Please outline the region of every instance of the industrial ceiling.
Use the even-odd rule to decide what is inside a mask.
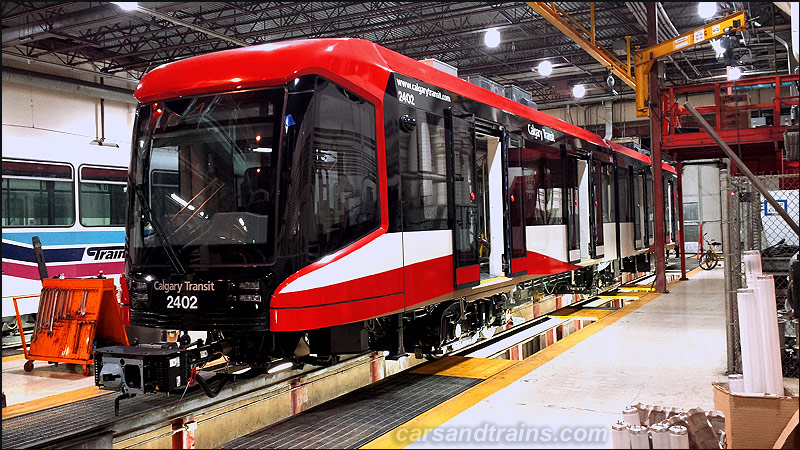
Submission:
[[[634,91],[622,83],[615,83],[616,95],[606,83],[608,70],[522,2],[140,2],[140,11],[124,12],[119,6],[105,2],[2,2],[2,61],[46,61],[67,67],[81,67],[126,79],[139,79],[144,72],[166,62],[224,49],[294,39],[329,37],[365,38],[416,59],[436,58],[457,68],[460,76],[481,74],[503,84],[516,84],[532,93],[540,108],[574,102],[570,91],[575,83],[584,83],[588,90],[584,102],[611,95],[631,100]],[[788,73],[789,17],[771,2],[718,2],[717,18],[736,11],[745,11],[749,24],[734,55],[747,75]],[[617,54],[624,61],[625,36],[630,34],[632,46],[647,46],[646,6],[641,2],[597,2],[595,17],[597,43],[608,49],[622,50]],[[707,42],[664,59],[665,85],[720,81],[725,78],[725,65]],[[660,23],[658,40],[667,40],[707,23],[697,13],[697,2],[664,2],[657,5]],[[559,7],[588,29],[590,19],[590,2],[557,2]],[[501,44],[489,49],[483,41],[485,31],[493,26],[501,32]],[[554,64],[553,74],[545,78],[533,70],[545,58]]]

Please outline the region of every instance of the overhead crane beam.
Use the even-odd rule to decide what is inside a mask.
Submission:
[[[627,35],[627,65],[596,42],[594,12],[594,2],[591,2],[590,31],[583,27],[553,2],[526,2],[526,4],[577,44],[634,90],[636,94],[636,109],[638,117],[650,117],[650,109],[647,102],[649,94],[649,72],[656,60],[705,42],[734,31],[742,31],[746,29],[745,12],[738,12],[685,33],[673,39],[656,44],[644,49],[635,48],[633,68],[631,64],[630,37]]]
[[[738,12],[690,31],[672,39],[657,44],[641,50],[637,46],[634,57],[635,73],[636,109],[638,117],[647,117],[651,114],[646,102],[649,94],[648,83],[648,75],[653,64],[659,59],[689,48],[692,46],[704,43],[728,33],[735,31],[742,31],[746,29],[744,12]]]
[[[525,2],[530,7],[572,40],[624,82],[635,90],[635,78],[629,74],[629,68],[610,52],[596,43],[594,33],[588,31],[552,2]],[[590,20],[594,25],[594,15]],[[591,29],[595,30],[592,24]]]

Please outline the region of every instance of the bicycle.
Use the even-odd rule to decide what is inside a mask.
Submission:
[[[718,263],[721,258],[719,254],[714,250],[714,247],[721,246],[722,244],[715,241],[709,241],[706,237],[707,233],[703,233],[703,237],[705,241],[708,245],[708,249],[704,252],[700,254],[698,258],[700,267],[705,270],[711,270],[716,267]]]

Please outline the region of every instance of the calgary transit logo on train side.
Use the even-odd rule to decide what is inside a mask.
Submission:
[[[535,138],[552,142],[555,142],[555,136],[553,132],[543,127],[542,129],[537,128],[533,123],[529,123],[527,127],[528,134],[529,134]]]

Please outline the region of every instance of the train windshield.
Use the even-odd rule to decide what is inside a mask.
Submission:
[[[167,265],[171,254],[185,266],[265,265],[271,262],[274,250],[277,167],[285,90],[281,88],[186,98],[141,105],[138,115],[131,169],[134,186],[132,196],[132,213],[129,217],[129,254],[133,265]],[[163,251],[163,246],[170,247],[172,251]]]

